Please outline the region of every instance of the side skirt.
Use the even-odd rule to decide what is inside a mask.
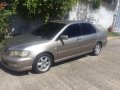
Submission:
[[[81,53],[74,55],[63,58],[55,60],[54,63],[56,63],[67,60],[73,58],[86,54],[93,52],[91,51],[93,50]]]

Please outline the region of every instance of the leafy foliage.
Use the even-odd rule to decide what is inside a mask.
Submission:
[[[93,8],[96,9],[98,9],[100,7],[101,1],[102,0],[93,0],[92,5],[93,3]]]
[[[46,20],[50,20],[53,19],[51,20],[58,18],[62,16],[68,11],[72,8],[73,4],[74,6],[75,4],[78,0],[13,0],[14,5],[16,8],[16,12],[17,10],[18,15],[21,15],[26,18],[32,19],[38,17],[42,19],[43,20],[48,21]]]
[[[9,18],[12,14],[12,9],[10,5],[8,5],[10,2],[10,0],[1,0],[0,3],[0,43],[3,42],[4,38],[5,40],[5,36],[9,35],[7,34],[8,30],[9,22]]]
[[[92,5],[94,9],[98,9],[100,7],[101,3],[102,0],[81,0],[81,2],[88,4],[92,4]]]
[[[9,16],[13,13],[9,10],[1,10],[0,13],[0,41],[1,43],[4,38],[5,38],[5,34],[6,34],[9,23]]]

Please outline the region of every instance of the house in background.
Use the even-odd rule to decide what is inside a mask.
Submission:
[[[110,26],[113,26],[115,31],[119,31],[120,33],[120,6],[119,2],[120,2],[119,0],[105,0],[103,1],[102,2],[102,3],[99,9],[93,9],[91,5],[87,5],[83,3],[78,4],[80,3],[78,3],[75,7],[74,6],[71,12],[69,14],[69,18],[67,19],[72,20],[84,20],[89,21],[95,24],[100,28],[103,30],[107,30]]]

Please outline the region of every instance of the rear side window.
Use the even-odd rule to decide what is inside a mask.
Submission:
[[[83,35],[87,35],[96,33],[96,30],[91,24],[87,23],[84,23],[80,24],[80,30],[82,34]]]
[[[73,24],[69,26],[68,26],[62,34],[63,35],[68,35],[69,38],[80,36],[80,29],[79,24]]]

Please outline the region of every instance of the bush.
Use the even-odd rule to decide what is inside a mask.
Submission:
[[[100,7],[101,1],[102,0],[94,0],[92,1],[93,7],[94,9],[98,9]]]
[[[11,16],[12,12],[9,10],[1,10],[0,13],[0,44],[2,42],[5,37],[7,33],[7,29],[9,25],[9,17]]]
[[[31,19],[38,18],[38,17],[45,21],[52,20],[60,18],[67,12],[71,9],[73,5],[75,5],[76,2],[80,0],[13,0],[14,5],[16,10],[18,14],[19,15],[23,16],[26,20],[26,18]]]

